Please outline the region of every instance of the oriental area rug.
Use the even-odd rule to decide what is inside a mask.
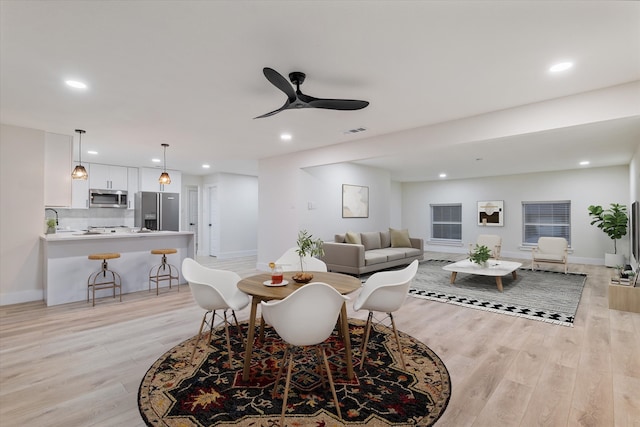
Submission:
[[[502,278],[503,292],[499,292],[496,286],[495,277],[458,273],[454,285],[450,283],[451,272],[442,270],[442,267],[453,262],[442,260],[428,260],[420,263],[418,271],[412,282],[410,295],[417,297],[515,316],[567,326],[572,326],[586,280],[585,274],[544,271],[519,268],[515,280],[510,273]]]
[[[342,339],[335,333],[326,341],[325,345],[343,418],[338,418],[328,382],[325,387],[316,371],[313,356],[296,363],[288,397],[285,425],[317,427],[340,426],[432,426],[444,412],[451,394],[451,381],[446,367],[437,355],[424,344],[399,331],[407,370],[402,368],[392,330],[380,325],[372,332],[363,369],[359,369],[360,356],[359,347],[364,333],[364,321],[349,319],[355,377],[352,381],[347,378]],[[245,322],[240,324],[242,339],[234,325],[230,330],[234,367],[230,370],[224,330],[220,327],[216,329],[208,347],[201,341],[192,366],[189,362],[196,337],[183,342],[162,355],[146,373],[139,388],[138,397],[139,411],[148,426],[240,426],[273,427],[279,426],[285,379],[280,380],[276,398],[271,397],[276,375],[286,346],[271,327],[266,327],[264,341],[256,341],[252,357],[251,375],[248,382],[242,381],[242,363],[244,356],[244,341],[248,326]]]

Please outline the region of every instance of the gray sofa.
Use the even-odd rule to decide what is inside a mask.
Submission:
[[[391,231],[336,234],[333,242],[323,242],[324,255],[320,258],[326,263],[328,271],[359,275],[377,271],[397,266],[408,265],[414,260],[424,260],[424,244],[422,238],[411,238],[406,230],[391,230]],[[348,243],[347,240],[352,241],[357,243]],[[357,244],[358,236],[361,242]]]

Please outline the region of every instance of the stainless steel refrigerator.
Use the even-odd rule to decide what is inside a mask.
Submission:
[[[136,193],[134,226],[144,228],[149,230],[168,231],[179,231],[179,193],[151,192],[140,192]]]

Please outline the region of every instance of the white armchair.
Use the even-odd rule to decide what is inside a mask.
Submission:
[[[564,273],[567,274],[568,268],[568,243],[566,239],[561,237],[539,237],[538,244],[532,251],[532,264],[531,269],[534,270],[537,264],[539,268],[539,263],[547,263],[564,264]]]
[[[488,247],[491,252],[491,258],[496,259],[500,259],[500,255],[501,247],[502,240],[500,236],[494,235],[483,234],[479,235],[475,244],[469,244],[469,250],[471,253],[475,249],[475,245]]]

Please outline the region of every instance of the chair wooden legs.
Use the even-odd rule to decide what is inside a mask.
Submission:
[[[367,321],[365,327],[365,333],[364,338],[361,345],[361,354],[360,369],[364,368],[363,367],[366,356],[366,351],[371,331],[372,325],[373,312],[370,311],[368,315]],[[390,318],[391,324],[395,337],[398,348],[399,356],[402,364],[402,368],[406,370],[406,366],[403,355],[402,347],[400,341],[399,335],[395,325],[394,319],[392,313],[387,313],[387,315]]]
[[[339,418],[341,419],[341,412],[339,403],[335,389],[335,387],[332,376],[329,363],[324,348],[321,347],[321,350],[327,374],[329,381],[331,391],[333,396],[336,409]]]
[[[400,341],[398,332],[396,327],[395,324],[392,313],[387,313],[390,318],[392,326],[395,336],[398,348],[398,350],[402,365],[403,369],[407,370],[406,369],[406,367],[403,355],[402,347]]]
[[[287,405],[288,393],[290,385],[291,376],[294,363],[293,353],[291,353],[289,357],[287,375],[285,384],[285,388],[283,398],[281,417],[280,423],[280,427],[284,427],[284,419]]]
[[[209,330],[207,342],[209,344],[211,340],[213,333],[213,329],[215,318],[215,311],[209,311],[204,314],[200,327],[197,339],[191,356],[190,363],[193,364],[193,360],[199,343],[202,337],[202,333],[204,326],[207,322],[207,315],[211,312],[211,319],[209,325]],[[230,369],[232,369],[233,365],[232,352],[230,343],[229,320],[227,317],[226,309],[223,314],[223,320],[224,324],[227,347]],[[235,321],[236,325],[239,331],[239,325],[234,311],[232,309],[232,315]]]
[[[366,357],[366,350],[370,334],[373,312],[369,311],[365,327],[365,335],[363,341],[362,340],[360,351],[361,349],[361,356],[360,369],[362,369],[364,364],[364,361]]]
[[[191,364],[193,364],[193,360],[199,343],[202,335],[202,331],[206,322],[206,317],[209,312],[205,312],[202,319],[198,334],[198,337],[196,342],[194,346],[190,361]]]
[[[229,365],[230,369],[233,369],[233,364],[231,348],[230,342],[229,325],[227,318],[226,309],[224,312],[224,323],[225,331],[229,361]],[[213,321],[212,319],[212,323],[213,325]]]
[[[286,363],[288,366],[283,397],[282,409],[280,422],[280,426],[284,427],[284,420],[287,407],[287,403],[291,380],[294,363],[294,355],[295,351],[290,350],[291,346],[287,346],[277,375],[272,393],[272,398],[276,398],[276,391]],[[331,372],[329,362],[323,347],[319,344],[316,348],[318,360],[317,361],[323,385],[325,385],[324,372],[326,372],[335,406],[338,417],[341,419],[341,411],[335,388],[335,386]],[[320,360],[320,356],[322,357],[322,361]]]

